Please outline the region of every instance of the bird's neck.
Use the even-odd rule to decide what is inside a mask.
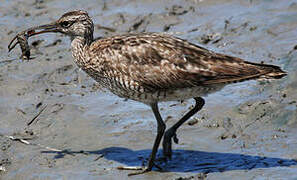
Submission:
[[[93,40],[92,38],[85,38],[77,36],[71,38],[71,47],[72,55],[74,59],[76,64],[81,68],[84,69],[88,63],[89,61],[88,54],[87,56],[89,46]]]

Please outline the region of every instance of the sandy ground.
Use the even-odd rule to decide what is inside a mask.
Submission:
[[[297,1],[289,0],[284,1],[274,0],[179,0],[158,0],[90,1],[68,0],[15,0],[0,2],[0,163],[0,179],[10,180],[29,179],[206,179],[297,179],[297,92]],[[179,144],[174,144],[174,160],[159,164],[164,168],[163,172],[155,171],[142,175],[127,177],[128,172],[117,170],[119,165],[141,165],[149,155],[156,133],[156,123],[149,107],[140,103],[121,99],[99,88],[93,80],[77,68],[72,59],[69,47],[70,40],[59,34],[48,34],[30,39],[34,59],[24,62],[20,60],[20,51],[17,47],[12,53],[7,53],[7,45],[16,33],[29,27],[49,22],[56,19],[65,12],[73,9],[83,9],[88,11],[96,24],[95,36],[106,36],[127,32],[139,32],[146,31],[167,32],[219,52],[240,57],[250,61],[276,64],[288,71],[289,75],[283,79],[271,82],[263,82],[251,81],[228,86],[221,91],[207,96],[204,109],[178,130]],[[176,102],[161,103],[161,112],[169,127],[193,105],[192,99],[182,103]],[[29,141],[30,145],[8,139],[9,135]],[[60,152],[48,150],[44,146],[64,150]],[[33,124],[27,124],[38,115]]]

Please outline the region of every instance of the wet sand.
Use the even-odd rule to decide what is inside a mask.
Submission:
[[[1,2],[0,7],[0,132],[0,179],[10,180],[25,179],[239,179],[292,179],[297,177],[297,95],[296,91],[297,85],[297,2],[292,0],[284,1],[251,1],[222,0],[144,1],[127,0],[123,1],[101,1],[15,0]],[[65,12],[73,9],[83,9],[88,11],[96,25],[95,30],[95,37],[131,32],[168,32],[215,51],[239,57],[254,62],[263,62],[278,65],[288,72],[288,76],[280,80],[269,82],[250,81],[227,86],[221,91],[205,97],[206,104],[203,110],[182,126],[177,133],[180,143],[174,144],[173,159],[166,163],[159,163],[165,169],[162,173],[155,169],[151,173],[130,177],[126,175],[130,172],[117,170],[118,165],[141,165],[149,155],[156,133],[156,123],[150,108],[143,104],[118,98],[102,89],[74,64],[71,56],[69,39],[59,34],[48,34],[30,38],[31,54],[34,59],[22,62],[19,58],[21,53],[18,48],[7,54],[7,45],[16,33],[29,27],[53,21]],[[178,102],[161,103],[161,113],[168,127],[176,122],[193,104],[192,99],[182,103]],[[10,140],[9,136],[29,141],[29,145],[16,140]],[[45,148],[45,146],[61,150],[57,152]],[[158,155],[162,155],[161,148]],[[28,125],[33,118],[33,123]]]

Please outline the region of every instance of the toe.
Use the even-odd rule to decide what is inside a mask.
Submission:
[[[178,139],[176,134],[174,134],[173,139],[176,144],[178,144],[179,140],[180,139]]]

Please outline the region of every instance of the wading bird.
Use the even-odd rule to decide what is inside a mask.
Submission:
[[[61,18],[50,24],[34,27],[27,30],[27,36],[31,36],[44,33],[52,32],[64,34],[71,37],[71,48],[75,63],[90,76],[96,80],[99,84],[113,93],[121,97],[141,102],[150,106],[157,121],[157,135],[148,162],[147,166],[137,173],[144,173],[152,170],[157,151],[163,136],[163,154],[166,158],[170,159],[172,155],[172,140],[177,143],[176,131],[181,125],[202,108],[205,102],[202,97],[208,94],[219,90],[228,84],[254,79],[278,79],[286,75],[278,66],[248,62],[238,58],[214,52],[176,37],[162,33],[140,33],[120,35],[98,39],[93,38],[94,25],[92,20],[86,11],[79,10],[65,13]],[[196,102],[195,106],[187,113],[175,124],[166,131],[166,126],[159,112],[158,106],[158,102],[189,99],[193,97]]]

